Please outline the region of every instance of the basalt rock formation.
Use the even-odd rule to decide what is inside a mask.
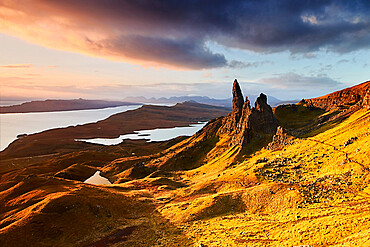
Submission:
[[[232,101],[232,112],[228,114],[228,115],[223,124],[224,126],[223,130],[221,131],[224,133],[230,133],[237,128],[237,126],[243,113],[244,103],[245,105],[243,97],[239,84],[235,78],[232,91],[233,98]],[[246,103],[248,102],[249,105],[249,102],[246,98]]]
[[[347,118],[357,111],[364,107],[365,108],[370,109],[369,102],[370,81],[368,81],[358,85],[338,91],[334,92],[330,94],[315,98],[309,99],[303,99],[297,104],[313,111],[317,110],[322,111],[326,111],[328,114],[322,115],[312,122],[312,128],[304,128],[307,129],[303,132],[309,132],[331,122],[339,122]],[[286,106],[282,106],[283,108]]]
[[[346,108],[357,105],[361,105],[364,100],[366,94],[370,89],[370,80],[361,84],[348,88],[338,91],[332,93],[327,95],[315,98],[309,99],[304,99],[299,103],[306,104],[307,106],[319,108],[327,111],[331,110],[335,110],[343,108]]]
[[[240,117],[240,115],[241,115],[244,103],[243,97],[239,84],[236,79],[234,81],[232,93],[233,95],[232,105],[232,109],[235,114]]]
[[[204,128],[188,139],[171,149],[165,152],[160,156],[156,155],[148,156],[144,162],[145,167],[154,167],[155,169],[168,171],[189,170],[197,168],[214,159],[228,150],[232,149],[233,157],[223,164],[229,163],[240,154],[247,154],[266,146],[272,139],[277,130],[278,124],[271,107],[267,103],[267,99],[266,95],[262,94],[258,97],[253,108],[250,105],[248,98],[244,99],[238,82],[235,80],[233,86],[233,109],[226,117],[220,117],[210,121]],[[124,174],[124,179],[130,179],[130,177],[125,175],[128,173],[122,169],[122,167],[131,166],[131,162],[143,162],[143,160],[126,158],[120,161],[120,165],[113,164],[104,171],[110,173],[120,171],[120,180]]]
[[[280,125],[277,129],[276,133],[273,137],[273,138],[272,142],[268,144],[267,149],[270,150],[274,151],[283,149],[285,147],[294,143],[294,137],[290,136],[292,135],[287,134],[286,130],[282,127]]]
[[[255,107],[251,109],[250,102],[246,96],[245,103],[240,88],[240,87],[236,79],[233,86],[233,111],[228,116],[223,119],[223,126],[221,132],[224,133],[228,133],[233,136],[230,145],[240,145],[242,146],[250,142],[252,138],[262,138],[266,135],[271,135],[275,134],[278,124],[271,107],[267,103],[267,96],[262,93],[260,94],[255,103]]]

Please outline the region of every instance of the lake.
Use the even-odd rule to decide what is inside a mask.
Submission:
[[[50,129],[79,125],[94,122],[105,119],[114,114],[136,109],[143,105],[131,105],[129,106],[123,106],[101,109],[66,111],[54,112],[30,113],[18,113],[0,114],[0,151],[4,149],[12,142],[17,139],[17,135],[22,134],[31,134],[36,133]]]
[[[105,138],[83,139],[76,139],[76,141],[83,141],[91,143],[106,145],[115,145],[121,143],[125,139],[145,139],[149,142],[154,141],[163,141],[172,139],[179,136],[191,136],[201,129],[205,126],[207,122],[201,122],[196,124],[192,124],[189,126],[183,127],[163,128],[159,128],[151,130],[144,130],[136,131],[132,134],[127,134],[121,135],[117,138],[111,138],[113,139]]]

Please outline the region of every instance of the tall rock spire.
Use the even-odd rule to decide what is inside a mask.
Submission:
[[[242,147],[250,142],[254,138],[258,139],[269,138],[271,139],[276,132],[278,126],[278,122],[274,116],[272,109],[267,102],[267,96],[261,92],[255,103],[255,107],[251,108],[250,102],[247,96],[244,100],[238,81],[235,79],[232,92],[233,94],[233,100],[232,111],[223,120],[222,128],[220,133],[228,133],[231,137],[231,141],[228,145],[239,145]]]
[[[250,117],[251,124],[253,131],[260,132],[266,134],[275,134],[278,124],[278,123],[273,113],[272,109],[269,104],[268,106],[267,100],[267,96],[265,94],[261,93],[259,97],[257,99],[255,103],[255,107],[253,108],[253,112],[251,118]]]
[[[242,111],[243,106],[244,102],[243,96],[238,82],[237,79],[235,79],[233,84],[233,88],[232,92],[233,96],[232,105],[232,111],[237,113],[241,113]]]

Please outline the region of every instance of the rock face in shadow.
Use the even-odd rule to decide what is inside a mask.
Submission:
[[[272,108],[267,104],[267,97],[262,92],[255,103],[255,108],[252,109],[251,116],[251,128],[256,132],[260,132],[264,133],[271,134],[276,132],[277,124],[278,126],[277,121],[273,114]]]
[[[233,85],[233,89],[232,92],[233,96],[232,103],[232,111],[238,115],[240,118],[240,114],[241,115],[244,103],[243,95],[242,94],[239,84],[235,78]]]
[[[243,146],[251,141],[253,137],[262,138],[266,135],[271,135],[275,134],[278,124],[276,119],[273,114],[272,108],[267,103],[267,96],[261,92],[255,103],[255,107],[251,108],[249,99],[247,97],[244,102],[238,81],[235,79],[233,87],[233,111],[228,116],[224,118],[223,125],[220,133],[227,133],[232,135],[232,140],[231,145],[239,145]]]

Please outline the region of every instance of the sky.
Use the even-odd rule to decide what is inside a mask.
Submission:
[[[165,96],[206,96],[216,98],[227,98],[231,96],[232,81],[237,78],[245,94],[257,94],[263,92],[283,100],[292,100],[319,96],[366,81],[370,79],[370,0],[333,1],[311,0],[290,1],[286,0],[249,1],[215,0],[136,0],[65,0],[61,1],[39,0],[0,0],[0,72],[1,100],[18,99],[76,98],[121,100],[128,96],[160,97]]]

